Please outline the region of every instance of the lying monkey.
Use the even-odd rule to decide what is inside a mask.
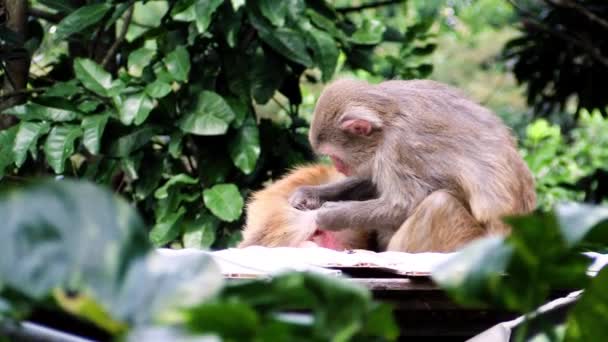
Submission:
[[[340,241],[340,236],[374,238],[380,250],[411,252],[451,252],[478,237],[490,234],[509,234],[509,227],[500,220],[502,216],[528,213],[534,209],[536,201],[532,174],[517,151],[515,140],[509,130],[495,114],[467,98],[459,91],[447,85],[428,80],[388,81],[375,85],[355,80],[338,80],[324,89],[317,103],[308,137],[315,152],[329,156],[338,171],[347,176],[340,179],[332,177],[323,178],[307,169],[298,169],[260,194],[279,192],[286,196],[267,201],[272,210],[259,210],[265,195],[255,197],[248,207],[248,220],[244,233],[245,239],[241,245],[299,245],[308,240],[319,243],[314,237],[322,236],[321,246],[330,247],[322,241]],[[302,211],[295,213],[287,204]],[[289,216],[289,220],[281,221],[277,218]]]

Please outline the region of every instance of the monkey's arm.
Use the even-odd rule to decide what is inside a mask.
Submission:
[[[404,202],[397,204],[392,204],[384,198],[363,201],[329,202],[325,203],[317,212],[316,222],[318,229],[331,230],[339,230],[351,227],[360,227],[368,229],[381,230],[397,229],[407,218],[409,210],[409,205]]]
[[[349,177],[342,180],[331,183],[314,186],[305,186],[299,187],[289,199],[289,203],[294,207],[298,209],[317,209],[324,203],[330,201],[357,201],[370,199],[376,196],[376,188],[370,180],[356,177]]]

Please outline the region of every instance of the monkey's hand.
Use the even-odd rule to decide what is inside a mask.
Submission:
[[[308,186],[300,186],[292,195],[288,200],[289,204],[293,207],[300,210],[311,210],[318,209],[323,204],[320,196],[318,192],[314,187]]]

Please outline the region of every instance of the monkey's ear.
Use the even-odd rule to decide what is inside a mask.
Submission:
[[[377,116],[368,110],[363,111],[355,111],[356,114],[350,113],[346,114],[340,118],[339,125],[340,129],[356,135],[369,136],[373,130],[381,129],[381,122]]]

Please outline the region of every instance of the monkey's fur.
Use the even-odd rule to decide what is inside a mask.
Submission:
[[[317,230],[314,220],[314,211],[302,211],[294,208],[289,204],[288,199],[300,186],[307,185],[313,186],[327,183],[346,178],[333,167],[319,164],[299,167],[293,170],[276,182],[252,195],[247,204],[247,218],[245,227],[242,232],[243,238],[238,247],[242,248],[247,246],[258,245],[270,247],[297,247],[311,245],[318,245],[339,250],[344,249],[373,249],[374,241],[372,241],[370,232],[362,229],[347,229],[331,233],[335,241],[328,243],[314,234]]]
[[[349,176],[323,184],[302,180],[302,185],[290,196],[283,192],[293,207],[310,211],[302,211],[311,227],[337,232],[349,228],[376,233],[380,249],[409,252],[449,252],[480,236],[490,234],[507,234],[510,228],[501,221],[502,216],[527,213],[534,209],[536,202],[533,177],[516,149],[516,143],[509,130],[495,114],[465,97],[460,91],[444,84],[428,80],[388,81],[375,85],[348,79],[334,82],[323,91],[317,103],[309,135],[311,145],[317,153],[329,155],[340,172]],[[280,231],[267,227],[258,234],[288,236],[286,231],[297,230],[287,225]],[[254,217],[264,212],[256,209],[255,198],[248,210],[248,216]],[[376,190],[376,196],[369,196],[371,187]],[[279,183],[267,189],[281,188]],[[356,193],[366,194],[358,199]],[[264,227],[260,220],[257,227]]]

